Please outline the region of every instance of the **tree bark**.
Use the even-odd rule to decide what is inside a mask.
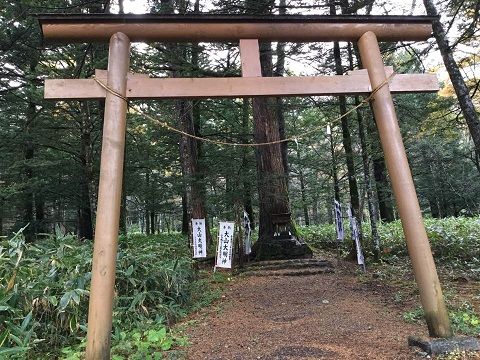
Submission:
[[[208,247],[212,242],[212,239],[210,231],[209,221],[207,213],[206,200],[205,171],[202,167],[203,148],[202,143],[198,141],[194,141],[194,145],[196,145],[196,158],[194,151],[192,154],[194,163],[196,163],[192,174],[194,178],[194,184],[193,182],[195,202],[191,205],[195,207],[195,209],[192,208],[192,215],[197,214],[205,219],[206,237],[206,242]],[[201,137],[201,100],[196,100],[191,103],[192,110],[191,114],[192,118],[194,135]],[[189,76],[196,76],[200,69],[200,65],[199,61],[201,49],[198,43],[191,43],[191,64],[192,72]],[[195,0],[194,5],[194,13],[200,13],[200,0]],[[187,10],[186,4],[183,10]]]
[[[314,195],[313,201],[312,214],[312,219],[311,223],[316,224],[314,225],[319,224],[319,220],[318,205],[319,200],[317,195]]]
[[[150,212],[150,226],[151,230],[150,231],[151,235],[154,235],[155,233],[155,221],[156,215],[155,217],[155,212],[156,211],[152,210]]]
[[[146,235],[150,235],[151,231],[150,224],[150,177],[150,169],[146,169],[146,174],[145,178],[146,182],[146,188],[145,186],[146,191],[145,208],[145,221]]]
[[[264,74],[264,76],[268,76],[283,77],[285,70],[285,43],[281,42],[277,42],[276,52],[277,58],[275,70],[273,74]],[[283,99],[279,97],[280,98],[276,98],[276,102],[277,106],[276,109],[279,126],[280,139],[286,139],[286,126],[285,121]],[[282,158],[285,174],[287,178],[287,187],[288,185],[289,172],[288,155],[288,142],[282,142],[281,145]],[[285,0],[280,0],[279,15],[286,15],[286,4]]]
[[[362,235],[361,228],[362,218],[360,210],[360,204],[358,191],[358,187],[356,179],[354,159],[350,132],[349,128],[348,117],[344,116],[341,120],[342,136],[344,150],[345,150],[349,191],[351,206],[354,213],[353,215],[356,219],[359,226],[359,234],[360,242],[362,242]],[[334,51],[335,71],[337,75],[343,75],[344,73],[341,56],[340,47],[338,42],[334,42]],[[340,115],[342,116],[347,113],[347,109],[346,96],[342,95],[338,96]],[[357,250],[355,242],[352,242],[350,252],[350,257],[355,258]],[[335,5],[332,3],[330,6],[330,15],[336,15]]]
[[[93,231],[92,212],[90,192],[90,185],[93,176],[92,169],[92,150],[91,131],[93,127],[91,120],[90,110],[89,112],[88,104],[84,103],[83,106],[83,115],[81,119],[80,163],[81,165],[82,171],[80,175],[80,193],[78,217],[78,237],[81,239],[93,239]]]
[[[339,203],[340,199],[340,192],[338,176],[337,165],[336,157],[334,140],[333,133],[333,129],[330,129],[329,139],[330,145],[330,149],[332,161],[332,177],[334,193],[334,200],[338,201]]]
[[[211,235],[209,229],[205,201],[205,189],[203,183],[202,175],[199,170],[199,145],[195,139],[185,135],[180,135],[179,147],[180,159],[184,184],[184,193],[188,219],[187,224],[190,230],[190,218],[204,218],[206,226],[207,247],[211,242]],[[178,126],[183,132],[194,135],[199,133],[199,129],[200,115],[198,105],[189,100],[177,100],[175,103],[175,110],[177,114],[178,122]],[[168,45],[168,53],[175,55],[169,61],[174,69],[171,76],[176,77],[193,74],[186,74],[180,65],[188,63],[188,49],[186,44],[178,44],[176,45]],[[190,63],[193,69],[198,68],[199,48],[197,44],[192,44],[190,48],[191,59]],[[172,14],[174,11],[174,3],[170,0],[161,0],[160,12],[166,14]],[[186,1],[181,1],[177,4],[180,13],[186,13],[188,5]],[[199,1],[196,0],[194,7],[195,12],[199,13]]]
[[[277,258],[285,258],[311,255],[311,250],[297,239],[296,229],[291,219],[290,206],[288,195],[288,185],[282,153],[282,147],[279,143],[266,146],[256,147],[255,151],[259,197],[259,237],[253,248],[253,252],[258,259]],[[278,115],[278,102],[273,98],[255,98],[252,100],[254,127],[254,139],[256,143],[280,141],[281,136]],[[271,15],[275,0],[246,0],[245,5],[247,13],[257,15]],[[271,76],[273,72],[271,43],[260,42],[260,57],[262,76]],[[286,226],[290,234],[288,238],[275,237],[276,227],[279,223]]]
[[[432,23],[433,29],[433,34],[436,40],[445,65],[457,97],[461,110],[466,122],[474,144],[477,156],[480,156],[480,121],[474,105],[470,96],[468,88],[466,85],[458,66],[453,56],[453,52],[450,46],[444,29],[443,28],[440,18],[435,18]],[[432,0],[422,0],[426,9],[427,14],[431,16],[438,16],[437,10]]]
[[[4,199],[0,197],[0,236],[4,235],[3,234],[3,226],[4,210]]]
[[[126,195],[126,191],[125,176],[124,179],[124,183],[123,181],[124,186],[123,186],[121,198],[120,213],[119,229],[121,234],[126,235],[127,235],[127,210],[126,205],[127,207]],[[125,171],[124,169],[124,173],[125,175]]]
[[[198,152],[197,141],[190,137],[182,135],[179,142],[180,148],[180,157],[183,177],[185,182],[185,199],[187,207],[188,219],[197,218],[206,218],[207,242],[207,247],[211,242],[211,237],[208,226],[204,195],[202,189],[202,182],[198,170]],[[178,116],[180,129],[185,132],[191,134],[195,134],[194,122],[192,112],[191,101],[176,101],[176,108]]]
[[[382,154],[379,153],[374,157],[373,162],[374,178],[375,178],[378,201],[379,206],[380,218],[386,222],[390,222],[395,220],[393,206],[389,184],[388,179],[386,174],[386,170],[385,161]]]
[[[241,172],[243,179],[243,205],[244,209],[248,215],[250,223],[251,229],[255,229],[255,225],[253,208],[252,199],[252,185],[250,179],[250,170],[248,164],[248,159],[251,155],[251,151],[248,147],[244,147],[242,154],[242,161]],[[249,119],[249,112],[250,108],[249,103],[249,99],[244,98],[242,105],[242,131],[244,134],[248,134],[250,130],[248,125]],[[248,141],[245,136],[243,139],[242,137],[242,142],[246,143]]]
[[[361,148],[362,162],[364,178],[367,196],[367,203],[369,214],[371,231],[373,255],[375,260],[379,260],[380,256],[380,239],[377,226],[378,222],[378,217],[372,185],[370,166],[370,155],[369,157],[370,150],[366,140],[366,135],[362,112],[358,108],[356,112]],[[352,44],[348,44],[348,53],[350,70],[354,69],[353,53],[352,48]],[[360,104],[360,100],[357,95],[354,99],[356,107]]]
[[[36,114],[34,102],[28,102],[27,108],[25,130],[24,155],[25,163],[25,167],[24,171],[26,186],[24,190],[23,201],[24,210],[23,219],[24,226],[28,224],[30,225],[24,230],[24,235],[26,242],[32,242],[34,239],[35,230],[34,209],[34,204],[33,175],[33,170],[31,164],[34,157],[33,131]],[[32,67],[34,69],[36,65]]]
[[[310,225],[310,221],[306,197],[306,192],[304,174],[302,169],[302,165],[300,163],[301,159],[300,152],[297,148],[296,154],[297,152],[297,159],[299,163],[299,172],[300,188],[301,192],[302,206],[304,217],[305,225],[308,226]]]
[[[259,241],[271,240],[274,232],[274,226],[271,217],[272,214],[281,214],[290,212],[289,199],[288,200],[287,186],[281,153],[281,149],[279,143],[267,146],[257,147],[255,152],[257,163],[257,171],[260,208]],[[262,98],[253,98],[253,105],[254,131],[254,138],[257,143],[277,141],[280,139],[278,124],[275,114],[275,104],[272,99]]]
[[[189,231],[189,224],[188,211],[186,197],[185,191],[183,191],[182,196],[182,234],[184,235],[188,235]]]
[[[277,258],[287,258],[312,255],[311,250],[298,239],[295,227],[291,219],[287,177],[285,175],[284,161],[282,155],[282,149],[280,143],[264,146],[256,147],[255,151],[259,197],[259,234],[258,239],[253,248],[253,252],[258,259]],[[279,122],[277,116],[277,103],[275,98],[252,98],[254,129],[254,139],[256,143],[280,141]],[[272,60],[270,43],[261,42],[260,47],[260,59],[263,77],[272,73]],[[289,220],[283,220],[291,235],[291,239],[274,238],[275,230],[275,218],[280,215]],[[268,1],[262,3],[264,12],[268,13],[268,5],[272,3]]]

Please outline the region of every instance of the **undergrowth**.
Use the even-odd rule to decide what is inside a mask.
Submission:
[[[480,294],[470,293],[459,295],[457,279],[474,284],[480,280],[480,217],[460,217],[457,218],[433,219],[429,218],[425,219],[425,225],[434,257],[441,275],[447,307],[449,308],[449,315],[454,333],[473,336],[480,336],[480,319],[478,301]],[[392,300],[397,303],[405,303],[407,308],[411,306],[410,299],[418,294],[411,273],[411,268],[407,256],[407,248],[400,220],[389,223],[380,223],[378,228],[381,244],[381,260],[375,264],[372,257],[372,244],[369,224],[363,224],[362,228],[363,236],[363,246],[367,259],[367,267],[371,271],[361,275],[363,281],[381,282],[396,289]],[[299,228],[300,235],[312,247],[317,249],[338,250],[334,225],[324,225]],[[418,307],[404,312],[404,320],[411,322],[423,322],[424,316],[422,308]],[[346,242],[339,245],[346,255],[349,244],[349,229],[346,225]],[[479,287],[471,286],[473,290]]]
[[[26,359],[61,358],[78,360],[84,347],[91,273],[92,243],[88,241],[79,241],[75,237],[61,234],[27,245],[20,232],[10,239],[1,241],[0,253],[0,358]],[[208,277],[201,277],[193,270],[186,238],[179,234],[147,236],[134,235],[119,238],[112,335],[112,359],[154,359],[151,354],[173,349],[186,343],[186,339],[170,331],[169,325],[189,312],[206,305],[218,297],[218,293],[210,290]]]
[[[425,218],[425,225],[434,256],[437,261],[444,263],[453,268],[465,270],[474,278],[480,278],[480,217],[460,217],[452,218],[437,219]],[[382,252],[381,256],[383,261],[394,261],[398,259],[402,259],[408,255],[401,222],[397,220],[389,223],[378,223],[378,230]],[[329,249],[336,249],[337,245],[334,224],[299,228],[300,235],[312,248]],[[370,226],[365,221],[362,225],[363,249],[367,256],[371,256],[373,251]],[[346,243],[350,241],[348,224],[344,224],[345,230]],[[347,248],[346,244],[341,247]]]

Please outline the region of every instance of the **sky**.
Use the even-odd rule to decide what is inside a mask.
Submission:
[[[378,14],[387,12],[392,14],[399,15],[425,15],[422,1],[413,0],[409,1],[403,0],[391,0],[385,6],[378,10]],[[127,13],[140,14],[148,12],[147,0],[124,0],[124,11]],[[202,1],[203,11],[208,11],[212,7],[211,2],[207,1]],[[310,12],[310,14],[314,14],[314,12]],[[113,7],[114,12],[116,7]]]
[[[425,11],[422,0],[392,0],[387,2],[387,4],[380,8],[373,9],[373,14],[383,14],[387,13],[393,15],[425,15]],[[448,75],[443,67],[442,59],[438,51],[431,51],[428,58],[424,59],[424,63],[427,71],[435,71],[441,82],[448,78]],[[125,13],[139,14],[148,13],[148,9],[147,0],[124,0],[124,9]],[[307,64],[296,61],[290,58],[287,62],[287,67],[296,74],[301,75],[310,75],[315,70]],[[206,12],[213,7],[210,0],[201,1],[202,7],[201,11]],[[114,12],[118,11],[118,7],[114,6],[113,5],[112,10]],[[450,31],[450,35],[456,36],[455,31]],[[311,12],[308,14],[313,14],[316,12]],[[434,41],[432,38],[430,41]]]

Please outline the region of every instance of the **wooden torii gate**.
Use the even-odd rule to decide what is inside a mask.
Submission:
[[[400,131],[391,94],[410,92],[434,92],[438,90],[436,76],[422,74],[396,75],[387,83],[391,69],[385,68],[377,41],[421,41],[429,38],[432,30],[430,17],[392,16],[285,16],[259,17],[195,15],[191,16],[137,15],[40,15],[39,19],[45,40],[63,42],[110,42],[108,71],[97,71],[97,79],[45,80],[45,99],[105,99],[105,107],[95,239],[89,309],[86,359],[109,359],[120,207],[123,171],[127,106],[126,99],[247,97],[272,96],[341,95],[368,94],[376,90],[371,102],[403,228],[430,335],[434,337],[450,337],[452,333],[437,273],[423,221]],[[242,78],[150,78],[144,75],[129,75],[130,42],[240,42]],[[279,78],[261,77],[258,41],[306,42],[345,41],[357,42],[364,70],[355,71],[345,76],[291,77]],[[99,85],[97,80],[103,81],[107,87]]]

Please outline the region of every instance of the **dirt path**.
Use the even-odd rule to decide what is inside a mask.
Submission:
[[[191,344],[187,355],[188,359],[230,360],[257,359],[269,360],[273,359],[409,359],[416,358],[415,352],[407,347],[407,336],[412,335],[426,335],[426,328],[404,322],[400,310],[391,303],[393,295],[387,288],[361,284],[355,276],[344,271],[340,275],[337,268],[337,273],[299,276],[248,277],[237,280],[229,287],[220,303],[196,317],[196,324],[188,331]]]

